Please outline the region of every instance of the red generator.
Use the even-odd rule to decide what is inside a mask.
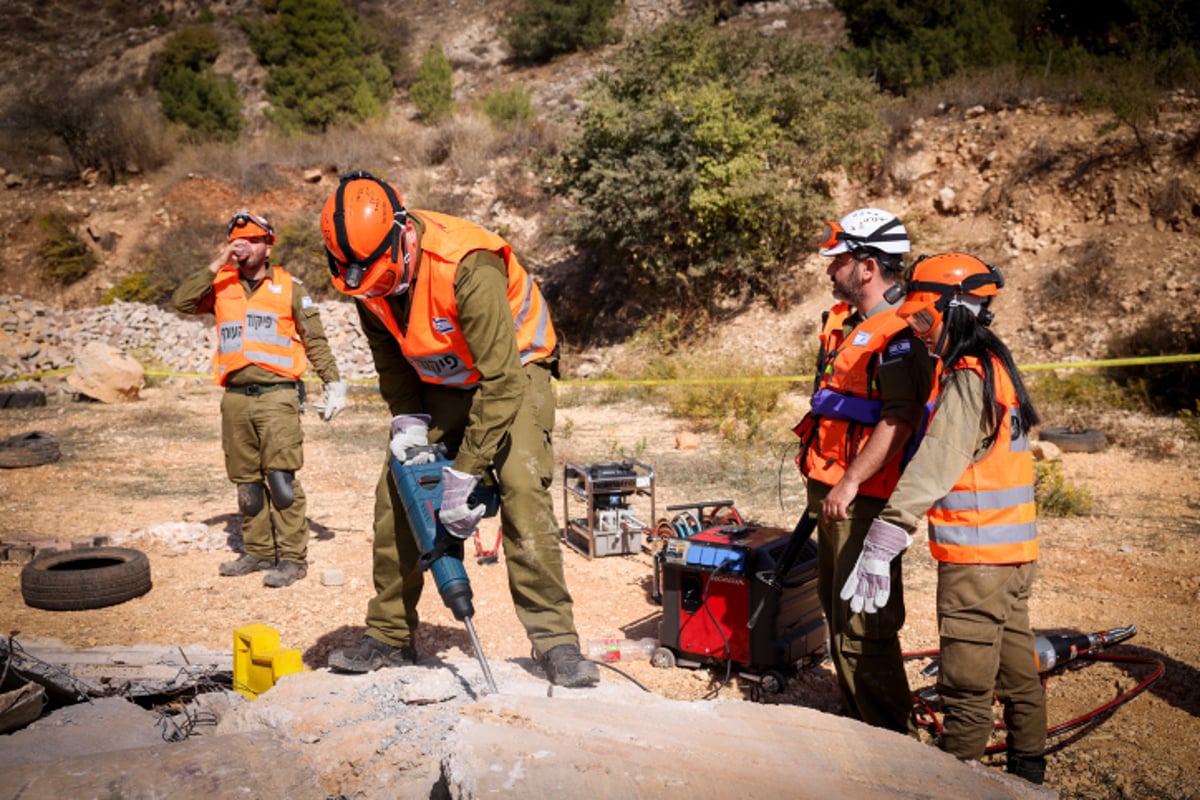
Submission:
[[[689,537],[668,539],[661,553],[663,613],[660,634],[661,646],[654,658],[655,666],[724,666],[730,661],[740,676],[757,682],[767,694],[781,691],[786,681],[784,670],[823,654],[827,639],[826,626],[817,592],[817,543],[808,540],[791,570],[781,580],[782,589],[778,592],[756,576],[773,572],[788,543],[791,532],[782,529],[741,526],[720,526],[705,530]],[[749,619],[764,600],[764,605],[753,630],[748,628]]]

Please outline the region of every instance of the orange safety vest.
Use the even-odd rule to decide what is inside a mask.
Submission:
[[[861,450],[879,422],[882,402],[875,377],[880,359],[896,334],[907,326],[892,308],[865,319],[846,336],[841,327],[850,313],[848,304],[840,303],[827,315],[820,337],[823,353],[811,410],[793,430],[803,440],[797,463],[804,475],[832,487],[842,478],[848,466]],[[899,451],[877,472],[860,485],[859,494],[882,499],[889,497],[903,470],[904,451]],[[895,347],[913,347],[912,340],[896,342]]]
[[[425,223],[420,241],[421,255],[413,285],[409,288],[411,306],[407,330],[401,330],[385,297],[364,298],[362,302],[384,323],[399,343],[403,354],[423,381],[466,389],[474,387],[481,377],[474,366],[474,359],[461,332],[453,283],[461,260],[472,252],[482,250],[493,252],[505,260],[508,280],[507,295],[511,308],[522,365],[545,358],[554,351],[557,341],[547,305],[537,285],[518,261],[510,246],[501,237],[469,221],[430,211],[409,211]]]
[[[937,561],[971,564],[1013,564],[1034,561],[1038,556],[1033,458],[1028,433],[1020,427],[1018,402],[1012,382],[1000,363],[995,361],[995,402],[1003,411],[999,429],[990,450],[981,460],[968,468],[947,495],[935,503],[928,513],[930,551]],[[983,371],[978,358],[964,356],[955,369],[971,369],[982,376]]]
[[[238,267],[226,263],[214,277],[214,311],[216,318],[218,342],[213,361],[215,383],[224,386],[230,374],[252,363],[293,380],[298,379],[308,369],[304,347],[298,336],[293,311],[293,277],[280,266],[273,267],[269,275],[248,298],[240,280]]]

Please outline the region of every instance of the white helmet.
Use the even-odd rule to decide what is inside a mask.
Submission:
[[[871,248],[884,253],[900,255],[910,252],[911,246],[906,229],[899,219],[889,212],[875,208],[862,208],[850,212],[837,223],[827,221],[819,252],[821,256],[830,257],[862,248]]]

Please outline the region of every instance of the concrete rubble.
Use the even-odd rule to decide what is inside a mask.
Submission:
[[[184,712],[147,711],[117,696],[61,708],[22,730],[0,738],[0,785],[12,796],[95,796],[99,786],[110,796],[165,796],[329,798],[478,798],[483,796],[645,798],[827,798],[1054,798],[1057,793],[1007,776],[998,769],[963,763],[915,740],[808,708],[732,701],[676,701],[645,692],[608,670],[596,690],[552,689],[527,658],[491,664],[500,692],[485,696],[481,668],[471,655],[454,650],[416,666],[388,669],[365,675],[338,675],[323,669],[287,675],[254,701],[227,690],[197,694]]]

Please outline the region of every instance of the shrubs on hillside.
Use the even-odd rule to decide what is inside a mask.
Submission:
[[[41,213],[34,219],[42,239],[36,251],[40,273],[47,282],[65,286],[72,284],[84,278],[94,270],[98,263],[97,257],[75,231],[75,218],[66,212],[54,210]]]
[[[453,113],[454,105],[452,97],[453,81],[453,71],[443,48],[437,44],[432,44],[425,51],[414,82],[409,91],[409,96],[422,120],[429,123],[435,123],[445,119]]]
[[[525,0],[524,5],[511,19],[506,39],[516,60],[527,63],[544,63],[559,55],[584,50],[594,49],[619,40],[619,34],[608,26],[616,11],[616,0]]]
[[[212,139],[226,141],[236,140],[243,127],[237,84],[232,77],[217,75],[212,67],[220,53],[220,43],[211,28],[197,26],[183,29],[169,39],[162,52],[155,82],[161,109],[167,119],[184,125],[190,133],[190,138],[199,141]]]
[[[570,234],[595,263],[593,296],[611,298],[610,304],[715,311],[727,301],[759,296],[784,306],[797,278],[786,269],[807,246],[827,209],[829,190],[824,176],[839,167],[860,175],[878,161],[885,135],[873,86],[849,73],[808,43],[785,37],[675,23],[646,34],[618,55],[613,71],[592,83],[577,138],[564,143],[554,187],[578,203],[567,223]]]
[[[381,114],[393,88],[392,76],[376,48],[378,44],[373,36],[362,29],[356,19],[340,0],[279,0],[275,13],[260,19],[240,18],[239,23],[248,36],[260,62],[269,68],[265,88],[274,108],[267,116],[286,132],[305,129],[324,130],[336,124],[357,122]]]

